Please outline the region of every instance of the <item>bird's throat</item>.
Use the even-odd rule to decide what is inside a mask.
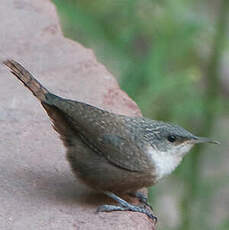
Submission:
[[[155,172],[156,180],[157,181],[164,177],[168,175],[178,166],[182,159],[182,156],[171,154],[173,153],[167,152],[163,152],[153,149],[155,148],[150,147],[149,149],[148,147],[148,154],[149,154],[151,158],[155,168]]]

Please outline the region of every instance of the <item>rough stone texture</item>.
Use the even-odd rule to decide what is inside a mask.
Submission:
[[[52,129],[47,116],[39,103],[23,85],[11,75],[7,69],[1,65],[0,70],[0,156],[0,229],[8,230],[33,229],[39,230],[88,229],[153,229],[153,225],[148,218],[141,214],[128,212],[124,213],[117,212],[95,214],[96,207],[110,201],[105,196],[94,193],[76,180],[72,174],[69,166],[65,159],[65,150],[57,135]],[[116,81],[110,73],[102,65],[98,63],[92,51],[83,47],[79,44],[63,37],[59,25],[55,8],[49,0],[1,0],[0,9],[0,60],[7,58],[12,58],[18,61],[31,71],[42,83],[53,92],[59,95],[86,102],[105,109],[118,113],[133,115],[141,114],[134,102],[130,100],[126,94],[120,90]]]

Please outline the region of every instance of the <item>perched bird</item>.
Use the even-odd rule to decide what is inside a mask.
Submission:
[[[148,207],[136,206],[131,204],[120,198],[117,194],[123,194],[128,193],[136,196],[144,203],[149,206],[146,199],[141,193],[136,191],[141,188],[152,186],[162,178],[171,173],[180,163],[185,154],[191,149],[194,144],[201,143],[219,143],[208,138],[198,137],[194,135],[180,126],[160,121],[152,120],[142,117],[131,117],[112,113],[84,103],[63,98],[55,95],[50,92],[44,87],[22,66],[14,60],[7,60],[3,63],[9,67],[11,71],[34,95],[39,100],[49,116],[52,120],[54,129],[58,132],[67,150],[67,158],[75,175],[83,182],[92,188],[105,194],[117,201],[120,206],[110,205],[99,206],[98,211],[122,211],[126,210],[144,213],[151,218],[155,219],[151,211]]]

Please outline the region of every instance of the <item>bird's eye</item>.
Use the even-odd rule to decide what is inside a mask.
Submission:
[[[167,138],[169,142],[173,142],[172,143],[176,141],[177,137],[176,139],[176,136],[172,135],[169,135]]]

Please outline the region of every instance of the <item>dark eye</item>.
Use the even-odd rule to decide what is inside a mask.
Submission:
[[[169,142],[175,142],[177,138],[175,138],[177,137],[173,135],[169,135],[167,138]]]

